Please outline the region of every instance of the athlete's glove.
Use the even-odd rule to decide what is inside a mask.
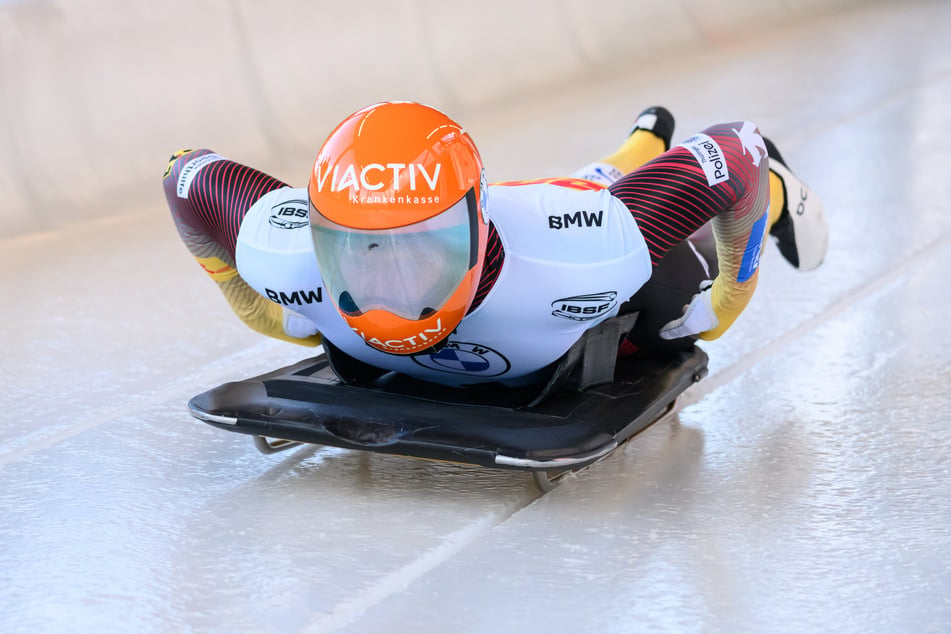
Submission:
[[[283,310],[283,329],[286,335],[296,338],[303,339],[315,335],[319,332],[313,323],[305,317],[285,308]]]
[[[708,279],[700,283],[700,292],[693,297],[689,305],[685,306],[683,316],[666,324],[660,331],[661,338],[668,340],[689,336],[694,336],[713,329],[719,325],[719,320],[713,308],[711,299],[713,282]]]

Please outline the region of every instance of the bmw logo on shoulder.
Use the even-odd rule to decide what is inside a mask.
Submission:
[[[411,358],[418,364],[435,371],[483,377],[491,377],[503,375],[510,369],[511,364],[504,356],[492,349],[482,345],[462,342],[451,341],[437,353],[415,355]]]

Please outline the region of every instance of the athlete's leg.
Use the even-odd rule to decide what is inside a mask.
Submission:
[[[767,227],[780,252],[790,264],[802,271],[809,271],[820,265],[826,253],[828,241],[828,227],[825,220],[823,206],[817,195],[791,172],[775,145],[770,139],[763,137],[769,156],[769,205]],[[716,247],[711,223],[708,222],[690,236],[690,240],[711,266],[712,275],[716,275]],[[794,203],[790,209],[789,197]]]
[[[761,250],[768,229],[777,240],[784,257],[803,271],[814,268],[822,261],[827,245],[827,231],[821,207],[815,197],[786,167],[774,146],[770,152],[754,125],[747,121],[713,126],[614,183],[609,190],[629,208],[646,240],[652,263],[656,269],[673,248],[684,241],[706,223],[711,221],[715,238],[718,270],[712,285],[696,295],[684,317],[665,336],[694,333],[705,339],[715,339],[729,328],[748,303],[756,286]],[[790,188],[800,196],[796,209],[790,210]],[[774,186],[770,192],[770,179],[779,179],[781,187]]]
[[[729,327],[746,306],[756,286],[760,250],[766,231],[768,199],[768,177],[767,152],[761,137],[752,123],[739,121],[710,127],[622,178],[610,187],[611,193],[628,207],[645,239],[652,264],[656,267],[671,249],[685,240],[705,223],[712,220],[717,246],[719,272],[710,288],[699,298],[703,303],[703,319],[694,319],[681,332],[701,332],[703,338],[716,338]]]
[[[673,247],[652,270],[651,278],[621,308],[620,313],[638,312],[634,327],[620,348],[621,355],[627,355],[641,350],[650,351],[670,351],[689,350],[694,344],[696,337],[686,337],[670,340],[662,339],[659,334],[662,327],[682,314],[684,306],[688,304],[697,292],[701,282],[715,276],[715,272],[710,270],[703,256],[694,249],[688,240]]]

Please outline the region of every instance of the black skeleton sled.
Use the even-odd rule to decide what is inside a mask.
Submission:
[[[565,473],[581,469],[607,456],[625,441],[674,410],[677,396],[707,374],[707,355],[696,345],[686,351],[657,353],[639,352],[631,357],[617,358],[618,343],[632,329],[636,313],[610,319],[591,329],[551,368],[549,381],[536,387],[515,389],[496,386],[448,388],[394,373],[382,373],[349,357],[326,341],[323,354],[262,375],[221,385],[192,398],[187,405],[195,418],[224,430],[251,435],[258,450],[270,454],[305,443],[498,468],[530,471],[541,490],[547,490]]]

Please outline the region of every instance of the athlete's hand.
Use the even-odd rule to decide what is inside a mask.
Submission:
[[[283,310],[283,329],[286,334],[291,337],[302,339],[315,335],[319,332],[314,324],[307,318],[285,308]]]
[[[683,316],[666,324],[661,329],[660,334],[661,338],[668,340],[689,336],[695,336],[701,333],[716,328],[719,324],[719,320],[713,308],[711,299],[713,282],[708,279],[700,283],[700,292],[693,297],[689,305],[685,306]]]

